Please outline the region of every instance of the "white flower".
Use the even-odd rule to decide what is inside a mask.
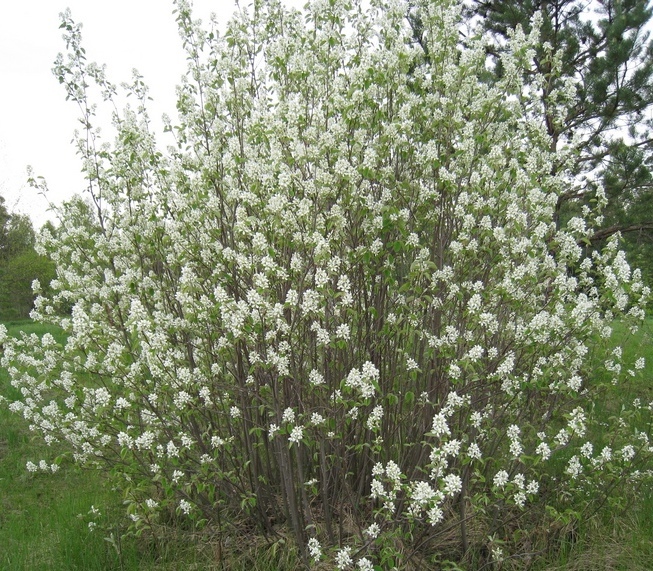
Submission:
[[[308,548],[310,556],[315,560],[318,560],[321,556],[322,552],[320,542],[315,538],[310,538],[308,541]]]
[[[636,453],[634,447],[631,445],[626,445],[622,448],[621,452],[622,458],[626,461],[630,461],[634,457]]]
[[[289,407],[284,410],[282,417],[282,421],[286,423],[294,423],[295,421],[295,413],[293,409]]]
[[[336,555],[335,559],[336,565],[339,570],[343,570],[347,567],[352,564],[352,559],[350,555],[351,551],[351,547],[345,547],[339,550]]]
[[[612,458],[612,451],[610,447],[606,446],[601,452],[600,456],[603,462],[609,462]]]
[[[481,451],[478,445],[474,442],[469,445],[468,450],[468,452],[467,450],[468,456],[472,459],[479,459],[483,456],[482,455]]]
[[[319,385],[324,383],[324,379],[322,374],[317,371],[318,370],[313,369],[309,374],[309,382],[314,385]]]
[[[507,483],[509,479],[509,475],[508,474],[505,470],[500,470],[495,476],[493,482],[496,487],[500,488],[504,488]]]
[[[547,443],[543,442],[542,442],[537,446],[536,451],[536,453],[541,456],[543,460],[545,460],[549,459],[551,455],[551,451],[550,448]]]
[[[447,456],[451,456],[455,457],[459,454],[461,443],[458,439],[454,439],[447,442],[442,445],[442,449],[443,453]]]
[[[396,483],[398,483],[401,477],[401,472],[399,466],[393,461],[389,461],[386,465],[385,471],[388,478],[392,480]]]
[[[370,495],[372,499],[381,498],[379,497],[384,497],[385,493],[382,482],[381,482],[376,478],[372,480],[370,491]]]
[[[288,438],[291,443],[298,443],[302,440],[303,436],[303,427],[299,426],[295,426],[292,430],[291,433]]]
[[[573,432],[582,437],[586,431],[586,427],[585,423],[586,417],[584,412],[579,406],[572,411],[570,419],[568,423],[569,429]]]
[[[558,443],[560,446],[564,446],[568,443],[570,436],[569,432],[565,429],[561,429],[558,433],[555,438]]]
[[[411,499],[419,505],[423,505],[427,503],[435,497],[435,492],[428,482],[421,481],[412,483]]]
[[[454,496],[462,490],[462,481],[460,477],[454,474],[449,474],[443,478],[444,484],[444,493],[452,498]]]
[[[167,453],[169,457],[178,457],[179,455],[179,450],[177,446],[175,445],[173,441],[169,441],[167,445]]]
[[[180,409],[184,408],[185,405],[191,402],[192,398],[188,392],[182,390],[178,392],[173,401],[176,407]]]
[[[364,530],[364,533],[373,539],[377,538],[380,532],[380,528],[378,524],[374,523]]]
[[[579,391],[582,385],[582,381],[581,377],[577,375],[573,375],[567,382],[567,384],[570,389],[575,391]]]
[[[516,439],[511,441],[510,446],[510,451],[511,453],[514,458],[518,458],[522,453],[523,452],[523,448],[521,444],[518,439]]]
[[[297,292],[293,289],[289,289],[286,295],[286,300],[285,300],[288,305],[295,307],[298,305],[299,300],[299,296]]]
[[[471,313],[476,313],[480,310],[482,305],[482,301],[481,297],[477,292],[468,300],[468,308]]]
[[[329,344],[330,340],[330,336],[327,330],[322,327],[318,322],[313,322],[310,329],[316,333],[317,343],[320,345],[325,345]]]
[[[376,390],[374,384],[379,378],[379,372],[374,364],[368,361],[363,366],[361,370],[353,368],[349,373],[346,380],[346,386],[359,389],[360,393],[363,398],[369,398],[373,396]]]
[[[350,338],[350,329],[349,325],[345,324],[342,324],[337,327],[335,336],[340,339],[347,340],[351,339]]]
[[[368,429],[373,430],[371,431],[378,429],[381,420],[383,416],[383,409],[381,405],[377,405],[372,411],[369,416],[366,424],[367,424]]]
[[[446,418],[443,413],[439,413],[434,416],[432,427],[432,431],[437,438],[443,435],[450,435],[451,433],[449,428],[447,422]]]
[[[433,506],[428,512],[428,521],[433,527],[443,520],[444,516],[443,510],[437,506]]]
[[[152,444],[154,443],[155,437],[154,433],[146,430],[137,438],[136,437],[135,443],[136,447],[140,450],[147,449],[151,448]]]
[[[520,431],[519,427],[515,425],[510,425],[507,430],[507,436],[512,440],[513,440],[519,437]]]
[[[114,407],[117,411],[123,410],[121,409],[129,408],[130,404],[129,403],[125,398],[121,397],[116,400]]]
[[[581,465],[578,457],[575,455],[570,458],[565,472],[570,475],[572,479],[576,479],[582,471],[582,465]]]
[[[357,561],[357,565],[360,570],[361,571],[373,571],[374,569],[372,562],[368,559],[366,558],[362,558]]]
[[[471,361],[474,362],[481,358],[483,355],[485,351],[484,350],[480,345],[476,345],[469,350],[467,354],[467,358]]]
[[[453,363],[449,366],[448,372],[449,376],[453,379],[459,379],[462,373],[461,369],[460,368],[457,364]]]
[[[324,287],[328,282],[328,275],[326,271],[322,268],[318,268],[315,272],[315,285],[318,289]]]
[[[497,563],[502,561],[504,557],[504,553],[501,547],[495,546],[497,547],[492,547],[492,559]]]
[[[132,448],[134,444],[134,440],[127,434],[125,432],[121,432],[117,435],[117,439],[118,443],[121,447],[128,448]]]
[[[483,418],[482,416],[478,411],[474,411],[470,416],[470,419],[471,423],[475,428],[480,429],[480,426]]]
[[[179,501],[179,507],[184,514],[189,514],[192,508],[191,504],[187,501],[183,499]]]
[[[317,426],[323,424],[325,421],[324,417],[321,414],[317,413],[312,413],[311,418],[311,423]]]
[[[539,489],[539,484],[537,481],[533,480],[527,485],[526,490],[526,492],[533,495],[538,493]]]

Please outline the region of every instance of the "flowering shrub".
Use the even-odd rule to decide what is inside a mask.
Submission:
[[[55,69],[90,130],[78,138],[91,191],[89,203],[76,199],[62,209],[57,235],[43,233],[40,246],[58,265],[51,295],[38,298],[33,318],[62,326],[69,335],[64,347],[48,336],[6,340],[3,361],[24,399],[11,403],[48,442],[65,442],[77,462],[109,469],[123,491],[135,526],[148,525],[166,512],[211,525],[226,535],[238,525],[255,525],[264,535],[291,528],[307,562],[330,557],[338,569],[404,566],[434,553],[460,559],[472,551],[494,560],[528,550],[524,537],[573,509],[593,509],[591,491],[612,489],[617,481],[644,476],[651,449],[648,433],[633,433],[632,418],[649,414],[646,405],[626,408],[599,431],[593,404],[602,387],[644,365],[623,363],[619,350],[600,357],[614,319],[641,321],[648,293],[613,239],[602,253],[583,250],[597,212],[558,228],[554,215],[557,198],[574,180],[564,167],[576,151],[572,143],[553,152],[537,102],[538,77],[531,62],[537,27],[529,38],[517,30],[502,60],[504,74],[496,84],[485,81],[486,47],[480,35],[460,44],[457,4],[445,0],[416,2],[424,33],[417,43],[406,20],[408,2],[374,0],[368,9],[346,0],[310,1],[304,15],[273,2],[256,1],[249,12],[238,12],[223,35],[200,28],[186,2],[178,0],[177,17],[189,64],[188,76],[178,88],[178,121],[167,123],[175,144],[160,152],[145,109],[147,91],[138,75],[128,90],[140,105],[113,116],[117,137],[112,145],[101,144],[88,98],[93,84],[108,101],[117,93],[100,68],[86,63],[77,26],[64,14],[69,55]],[[561,113],[572,94],[568,87],[556,96]]]

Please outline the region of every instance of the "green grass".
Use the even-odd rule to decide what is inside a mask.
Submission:
[[[611,505],[589,519],[581,519],[577,524],[573,540],[562,546],[557,554],[551,554],[550,560],[538,562],[533,568],[542,571],[646,571],[652,570],[653,554],[653,490],[648,486],[621,490],[624,502],[618,505]],[[632,378],[626,374],[616,386],[609,385],[596,404],[595,415],[607,417],[619,413],[622,403],[630,404],[638,397],[643,405],[653,402],[653,318],[648,318],[638,332],[634,335],[621,323],[614,324],[611,342],[612,346],[621,346],[623,351],[622,361],[626,371],[638,357],[645,357],[645,368]],[[650,414],[643,417],[637,429],[650,432]],[[610,434],[597,434],[591,439],[601,445],[609,443]],[[612,379],[612,375],[605,375],[604,380]],[[651,471],[653,466],[644,466]]]
[[[29,473],[25,467],[28,460],[38,463],[41,459],[51,460],[55,452],[33,437],[24,419],[4,408],[0,408],[0,546],[0,571],[114,570],[121,569],[119,558],[100,533],[90,533],[86,522],[76,516],[88,512],[91,505],[100,506],[115,504],[118,499],[98,474],[82,471],[74,466],[64,465],[57,474]],[[20,330],[41,335],[46,332],[53,334],[58,341],[64,341],[63,332],[30,322],[11,322],[6,325],[10,335],[17,335]],[[0,393],[10,396],[15,396],[4,371],[0,371]]]

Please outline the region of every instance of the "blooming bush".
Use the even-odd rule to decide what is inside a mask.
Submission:
[[[88,131],[78,138],[91,193],[64,206],[56,235],[44,232],[40,246],[58,265],[51,295],[38,298],[33,318],[65,328],[68,343],[59,347],[50,336],[6,340],[3,361],[24,398],[11,403],[48,442],[66,443],[76,461],[110,470],[137,528],[173,512],[230,535],[234,526],[255,526],[265,535],[291,528],[307,562],[330,558],[338,569],[405,566],[433,554],[460,559],[473,552],[492,561],[530,550],[523,538],[576,510],[593,509],[593,498],[628,478],[645,477],[651,447],[647,433],[633,431],[633,418],[650,414],[645,404],[618,410],[604,427],[593,406],[604,384],[617,383],[636,368],[615,351],[602,356],[614,320],[641,321],[648,293],[613,239],[602,253],[583,249],[598,212],[558,228],[554,214],[557,197],[574,182],[565,166],[577,150],[572,143],[553,151],[538,104],[538,81],[531,60],[538,26],[528,38],[518,30],[502,58],[503,74],[497,83],[487,81],[484,37],[459,38],[459,5],[449,1],[374,0],[364,9],[359,1],[314,0],[302,15],[275,2],[256,0],[249,12],[239,11],[222,35],[194,23],[188,3],[178,0],[175,9],[190,68],[178,91],[178,120],[166,124],[175,144],[159,151],[145,108],[148,92],[139,76],[127,89],[139,106],[113,115],[117,136],[112,145],[101,143],[89,94],[95,85],[108,102],[117,92],[99,67],[86,63],[78,27],[64,14],[68,53],[55,68],[70,97],[80,105]],[[423,33],[417,42],[405,16],[418,9]],[[572,91],[554,94],[562,114]]]

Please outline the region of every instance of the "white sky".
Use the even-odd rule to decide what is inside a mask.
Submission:
[[[154,101],[150,110],[152,118],[158,120],[164,111],[174,116],[174,89],[185,69],[185,60],[174,17],[172,0],[3,0],[0,18],[0,195],[4,196],[9,209],[29,214],[37,228],[49,218],[47,201],[27,185],[26,167],[31,164],[36,175],[45,176],[49,187],[49,200],[56,204],[83,190],[85,186],[80,171],[80,162],[71,143],[78,116],[76,104],[65,100],[65,91],[51,72],[55,56],[65,48],[58,14],[70,7],[74,21],[83,23],[82,34],[88,60],[107,64],[107,76],[115,84],[131,80],[131,69],[136,68],[144,77]],[[235,0],[193,0],[195,17],[208,22],[210,13],[214,12],[225,21],[233,11]]]

